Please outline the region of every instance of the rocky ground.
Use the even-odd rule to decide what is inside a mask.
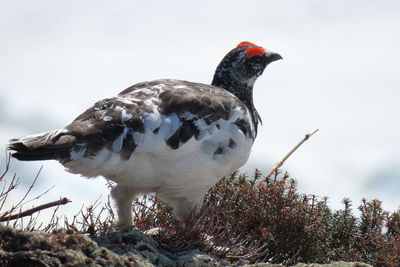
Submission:
[[[65,229],[57,230],[52,233],[38,233],[26,232],[7,227],[0,226],[0,266],[120,266],[260,266],[277,267],[281,265],[261,263],[255,264],[249,264],[245,262],[241,262],[231,263],[197,251],[187,251],[173,254],[159,248],[156,241],[136,230],[123,233],[113,233],[101,238],[91,238],[85,235],[75,233],[74,231]],[[296,267],[315,266],[337,267],[341,266],[346,267],[366,267],[371,265],[360,263],[353,263],[337,262],[329,264],[297,264]]]

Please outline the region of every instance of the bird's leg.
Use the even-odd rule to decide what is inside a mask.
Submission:
[[[117,228],[121,231],[125,231],[129,230],[133,227],[132,220],[132,201],[136,193],[132,188],[118,185],[111,189],[111,195],[116,204],[118,219]]]

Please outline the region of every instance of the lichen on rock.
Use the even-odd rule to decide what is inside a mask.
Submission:
[[[246,264],[246,262],[240,262],[230,263],[226,261],[198,251],[185,251],[177,253],[172,253],[160,248],[156,241],[136,230],[122,233],[115,232],[99,237],[90,237],[86,235],[78,233],[72,230],[62,229],[55,230],[51,233],[36,232],[29,232],[18,230],[8,227],[0,226],[0,266],[111,266],[180,266],[185,267],[216,266],[237,266],[284,267],[284,265],[269,264],[265,263],[255,264]],[[349,263],[340,262],[329,264],[300,264],[294,265],[298,267],[370,267],[370,265],[358,263]]]

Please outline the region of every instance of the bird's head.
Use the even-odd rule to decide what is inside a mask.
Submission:
[[[242,87],[244,86],[252,88],[257,78],[261,75],[268,64],[277,60],[282,59],[282,57],[278,54],[256,45],[250,42],[244,41],[239,44],[225,56],[218,66],[216,70],[212,84],[216,86],[224,88],[232,92],[234,88],[229,87]]]

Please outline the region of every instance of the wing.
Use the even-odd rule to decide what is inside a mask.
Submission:
[[[159,80],[150,82],[139,83],[123,91],[116,97],[105,99],[98,102],[74,120],[71,124],[66,127],[76,138],[76,143],[71,154],[71,159],[78,159],[82,157],[93,157],[104,148],[119,153],[121,158],[125,160],[129,159],[135,151],[152,153],[163,150],[167,147],[174,150],[178,149],[191,139],[201,140],[216,132],[228,122],[237,126],[243,134],[254,139],[252,135],[252,126],[248,111],[244,104],[230,93],[220,88],[208,85],[175,80]]]

